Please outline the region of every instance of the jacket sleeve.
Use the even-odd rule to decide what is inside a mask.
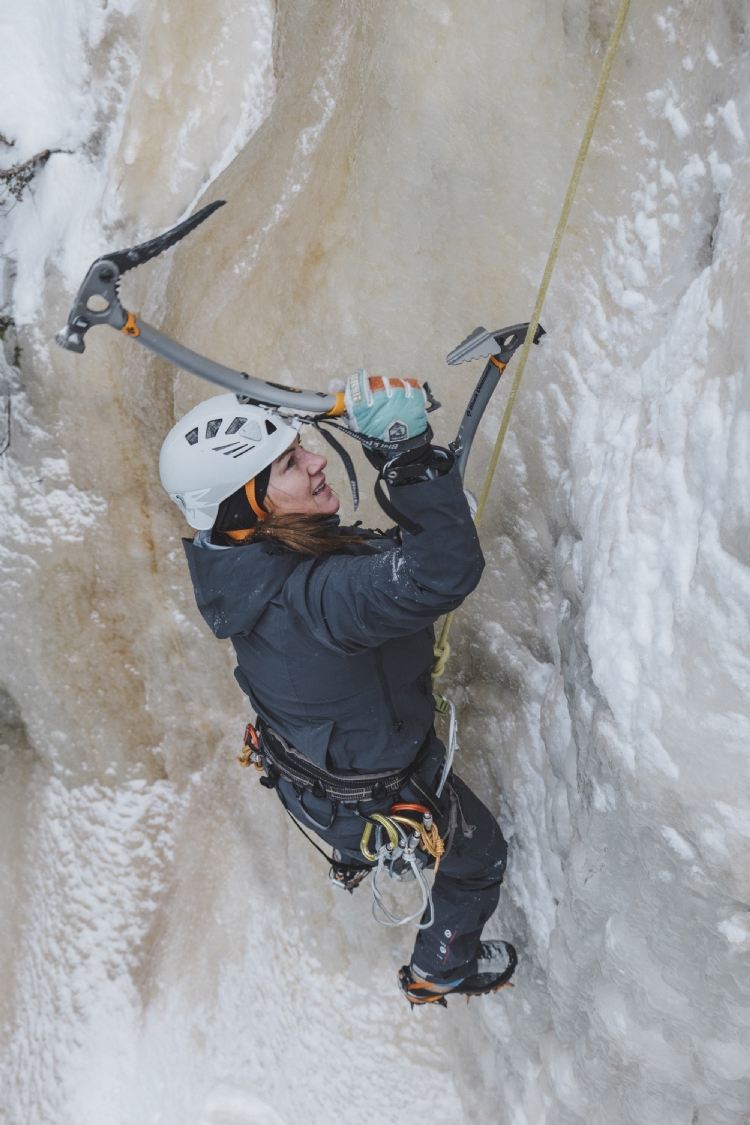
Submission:
[[[363,555],[329,555],[298,567],[284,589],[288,609],[303,616],[319,643],[339,651],[352,652],[379,645],[387,639],[411,634],[434,622],[440,616],[458,607],[477,585],[485,564],[458,470],[455,466],[449,473],[434,480],[398,487],[391,495],[397,508],[425,529],[415,536],[404,531],[402,547],[380,553]]]

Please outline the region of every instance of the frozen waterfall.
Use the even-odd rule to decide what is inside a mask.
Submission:
[[[153,236],[216,197],[228,204],[184,243],[123,281],[123,301],[188,346],[267,380],[318,388],[356,368],[428,379],[441,402],[437,436],[450,439],[480,367],[447,368],[443,357],[479,323],[491,328],[528,319],[617,7],[616,0],[8,0],[0,14],[0,169],[38,159],[30,184],[0,178],[0,450],[0,628],[0,1122],[17,1125],[356,1125],[381,1117],[453,1125],[743,1125],[750,1111],[750,378],[749,0],[634,0],[542,321],[549,335],[531,357],[481,533],[489,565],[479,590],[457,615],[445,691],[461,706],[460,772],[498,815],[511,846],[508,877],[489,933],[513,940],[522,958],[514,989],[447,1009],[410,1011],[394,980],[413,935],[374,926],[367,890],[343,896],[328,887],[324,863],[235,759],[250,712],[233,679],[231,650],[208,634],[195,607],[180,541],[186,527],[158,483],[157,450],[176,416],[214,390],[104,328],[91,333],[82,358],[53,345],[85,270],[98,254]],[[473,451],[467,484],[479,487],[507,391],[505,377]],[[368,499],[365,522],[382,518]]]

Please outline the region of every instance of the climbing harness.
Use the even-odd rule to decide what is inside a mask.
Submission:
[[[292,746],[263,720],[259,720],[260,749],[256,751],[266,770],[267,777],[261,780],[269,788],[275,788],[280,778],[291,783],[296,790],[309,792],[313,797],[328,800],[336,809],[338,805],[355,806],[360,802],[384,800],[395,795],[409,782],[421,763],[428,744],[427,740],[414,761],[410,765],[399,770],[379,771],[367,774],[341,771],[336,773],[324,770]],[[318,823],[306,812],[312,823]]]
[[[433,923],[432,892],[423,869],[433,857],[435,875],[446,848],[434,820],[446,810],[439,800],[452,764],[451,743],[455,752],[455,738],[450,739],[438,789],[432,794],[417,774],[429,743],[428,739],[412,764],[403,770],[366,774],[332,773],[318,767],[293,747],[266,723],[258,719],[258,730],[252,723],[246,726],[243,748],[237,760],[243,768],[253,766],[264,773],[259,782],[267,788],[276,788],[282,779],[292,784],[307,820],[324,831],[334,824],[340,803],[365,821],[360,847],[363,857],[372,867],[363,868],[353,863],[328,857],[287,810],[295,826],[313,845],[330,865],[329,877],[334,885],[352,891],[372,869],[373,915],[376,921],[387,926],[413,925],[420,929],[430,928]],[[422,893],[418,909],[404,918],[395,918],[384,902],[379,883],[384,870],[393,881],[415,880]],[[365,816],[358,808],[361,802],[383,799],[395,794],[407,785],[427,803],[394,802],[387,815],[377,812]],[[304,791],[332,803],[332,813],[328,825],[321,824],[305,807],[301,797]],[[449,825],[455,828],[452,802]],[[374,851],[369,847],[374,831]],[[419,921],[427,912],[428,921]]]
[[[630,0],[621,0],[594,97],[546,264],[514,378],[477,505],[474,521],[476,528],[480,526],[509,423],[532,344],[538,341],[537,332],[541,312],[556,262],[604,96],[630,5]],[[443,673],[450,653],[448,642],[454,611],[451,611],[445,618],[438,642],[434,648],[435,661],[432,672],[433,689],[436,681]],[[472,340],[470,336],[464,344]]]

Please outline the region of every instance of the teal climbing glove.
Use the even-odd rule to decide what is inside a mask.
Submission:
[[[425,391],[416,379],[369,377],[364,369],[360,369],[348,378],[345,391],[345,404],[350,429],[383,442],[394,443],[406,441],[414,438],[428,430]]]

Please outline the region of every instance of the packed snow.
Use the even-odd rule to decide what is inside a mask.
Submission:
[[[395,983],[413,936],[374,925],[367,888],[345,896],[327,885],[325,864],[236,759],[250,710],[233,680],[231,649],[208,634],[195,607],[179,538],[187,530],[157,481],[158,447],[176,417],[214,390],[103,328],[89,333],[84,357],[63,353],[52,340],[96,255],[151,237],[217,197],[228,203],[178,248],[123,280],[123,302],[187,345],[261,378],[320,389],[354,369],[428,379],[444,407],[436,417],[440,440],[451,438],[482,364],[448,368],[443,357],[479,324],[494,329],[529,317],[614,18],[616,0],[277,0],[23,0],[0,12],[0,170],[48,152],[18,200],[0,178],[0,493],[0,777],[0,1121],[13,1125],[356,1125],[376,1114],[443,1125],[742,1125],[750,1104],[750,637],[750,432],[748,215],[750,106],[749,5],[634,0],[542,320],[548,335],[530,359],[481,531],[488,564],[480,589],[455,616],[452,659],[441,686],[461,712],[459,771],[497,814],[511,846],[507,881],[487,933],[514,941],[521,957],[514,988],[470,1003],[410,1012]],[[507,392],[502,381],[473,450],[466,484],[478,492]],[[382,516],[369,498],[358,515],[377,526]],[[340,465],[329,473],[346,498]]]

